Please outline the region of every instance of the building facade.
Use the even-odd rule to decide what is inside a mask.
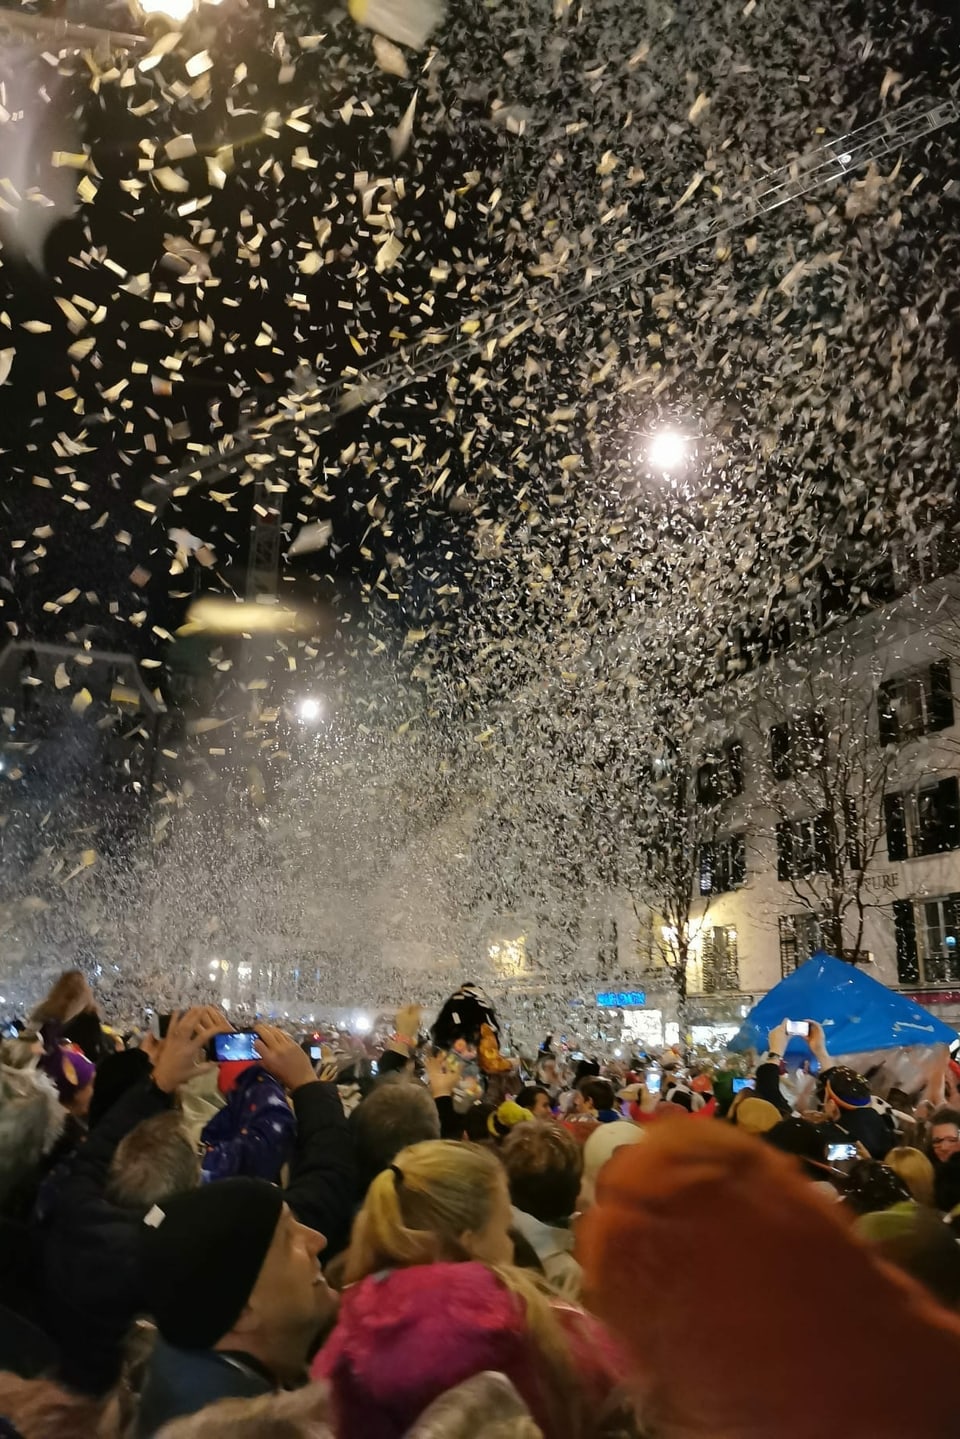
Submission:
[[[822,947],[862,965],[877,979],[926,1005],[949,1023],[960,1021],[960,583],[953,574],[786,654],[726,688],[702,740],[691,777],[690,822],[700,839],[690,924],[689,1013],[692,1026],[733,1028],[753,1001]]]

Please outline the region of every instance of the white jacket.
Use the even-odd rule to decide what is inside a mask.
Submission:
[[[582,1269],[572,1252],[574,1247],[574,1234],[569,1227],[549,1225],[514,1207],[513,1212],[514,1226],[533,1248],[542,1265],[546,1277],[551,1286],[560,1296],[574,1303],[579,1302],[582,1283]]]

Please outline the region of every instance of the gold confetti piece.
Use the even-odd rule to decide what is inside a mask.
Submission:
[[[232,722],[228,719],[218,719],[209,717],[193,720],[189,720],[187,724],[187,730],[189,734],[197,735],[208,733]]]
[[[5,383],[9,376],[11,371],[16,352],[13,348],[0,349],[0,384]]]
[[[411,140],[418,96],[419,92],[415,92],[401,119],[400,124],[390,133],[391,145],[391,151],[394,159],[399,158],[406,150]]]
[[[191,78],[195,78],[212,69],[213,62],[208,51],[204,50],[195,54],[188,59],[185,65],[186,72]]]
[[[56,302],[67,319],[68,327],[72,333],[77,333],[86,326],[87,321],[78,308],[71,301],[59,296],[55,296]]]
[[[698,95],[687,116],[689,123],[694,124],[700,119],[709,107],[711,102],[707,95],[703,91]]]
[[[70,682],[65,663],[60,663],[57,667],[55,672],[54,681],[55,686],[58,690],[69,687]]]
[[[22,328],[33,334],[42,334],[49,333],[52,327],[48,323],[36,320],[33,320],[22,323]]]
[[[327,520],[304,525],[288,550],[288,556],[292,557],[320,550],[326,547],[329,543],[333,533],[333,523]]]
[[[72,701],[71,708],[76,714],[83,714],[92,703],[92,696],[89,690],[83,688],[75,694]]]
[[[322,267],[323,261],[322,257],[319,252],[310,249],[298,262],[298,267],[301,272],[305,274],[314,274]]]
[[[62,151],[54,151],[51,157],[52,165],[57,168],[68,168],[85,169],[88,163],[88,157],[86,153],[74,153]]]
[[[81,360],[92,351],[96,344],[96,338],[89,336],[76,341],[68,347],[67,353],[70,358],[77,360]]]
[[[138,63],[137,68],[144,73],[154,68],[162,58],[173,51],[183,38],[179,31],[171,30],[163,34],[157,39],[152,48]],[[136,114],[136,110],[131,112]]]
[[[403,252],[403,246],[396,235],[389,235],[384,242],[378,249],[375,261],[376,273],[381,274],[392,268]]]
[[[164,151],[167,158],[175,162],[196,155],[196,146],[192,134],[179,134],[164,143]]]
[[[703,172],[698,172],[688,186],[686,190],[677,203],[673,208],[673,213],[683,206],[697,192],[705,177]]]
[[[183,175],[169,167],[161,167],[152,172],[154,181],[163,189],[172,192],[183,193],[189,189],[189,182]]]
[[[72,603],[79,597],[80,593],[79,588],[73,588],[61,596],[57,601],[58,604],[65,605]]]
[[[399,47],[381,35],[375,34],[372,42],[375,59],[379,68],[385,72],[403,78],[407,78],[409,72],[406,59]]]

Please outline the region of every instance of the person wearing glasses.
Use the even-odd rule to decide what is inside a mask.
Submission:
[[[930,1121],[930,1154],[935,1168],[935,1195],[936,1207],[950,1214],[960,1204],[960,1111],[944,1107],[934,1113]]]

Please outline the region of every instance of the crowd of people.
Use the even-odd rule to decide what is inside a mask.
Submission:
[[[254,1058],[220,1060],[217,1036],[235,1034],[224,1013],[206,1006],[171,1015],[161,1032],[124,1033],[104,1023],[84,975],[71,970],[0,1046],[0,1435],[31,1439],[216,1439],[237,1436],[350,1439],[450,1436],[525,1439],[810,1439],[944,1439],[960,1431],[948,1375],[960,1360],[960,1070],[947,1063],[935,1091],[876,1093],[868,1078],[831,1059],[821,1026],[807,1022],[809,1062],[788,1068],[786,1025],[772,1031],[767,1052],[734,1071],[671,1051],[619,1066],[557,1053],[549,1037],[527,1064],[501,1053],[495,1014],[467,985],[423,1036],[416,1009],[403,1010],[374,1060],[258,1022]]]

